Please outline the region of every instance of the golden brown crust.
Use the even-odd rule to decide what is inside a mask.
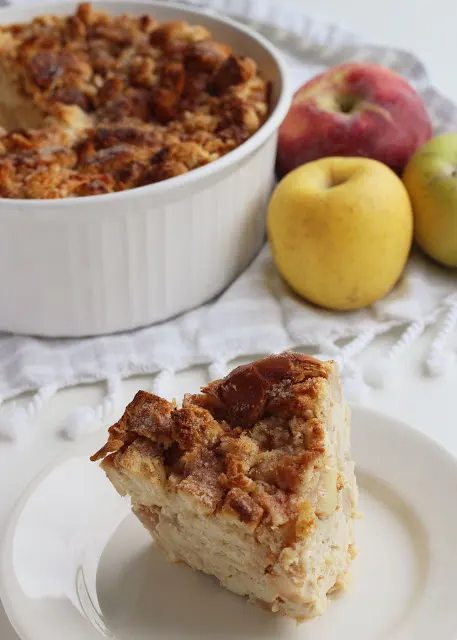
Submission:
[[[254,498],[241,489],[232,488],[225,497],[224,503],[220,509],[220,513],[226,517],[238,520],[249,528],[253,530],[258,526],[261,521],[264,511]]]
[[[159,464],[170,490],[183,492],[206,509],[236,520],[253,531],[262,522],[268,526],[278,527],[288,523],[292,528],[284,534],[289,538],[308,534],[312,525],[307,503],[303,501],[303,489],[325,452],[325,426],[321,421],[320,399],[325,393],[333,363],[323,363],[308,356],[287,352],[234,369],[226,378],[214,382],[203,389],[201,394],[185,396],[182,408],[178,409],[167,401],[143,391],[138,392],[120,420],[110,428],[108,443],[91,458],[95,461],[104,458],[102,465],[107,470],[111,465],[138,473],[138,464],[132,467],[132,446],[136,457],[141,448]]]
[[[82,3],[72,17],[40,16],[30,23],[0,27],[0,72],[12,81],[19,95],[33,106],[44,126],[43,132],[13,131],[0,136],[0,173],[4,178],[0,187],[0,196],[15,198],[48,198],[89,195],[123,190],[152,183],[181,174],[219,158],[245,141],[261,126],[268,114],[268,84],[260,77],[252,60],[236,56],[227,45],[213,41],[207,29],[181,21],[160,25],[150,16],[113,16],[93,10],[90,4]],[[67,149],[73,151],[72,160],[63,166],[56,159],[45,163],[40,152],[20,172],[16,170],[17,157],[26,154],[23,150],[8,148],[15,145],[13,138],[18,135],[29,139],[29,149],[36,151],[45,147],[49,128],[56,124],[61,128]]]
[[[316,378],[327,378],[330,369],[324,363],[310,356],[290,352],[269,357],[237,368],[223,379],[212,383],[203,389],[203,396],[195,397],[192,401],[207,403],[207,408],[230,422],[245,428],[250,428],[266,414],[272,415],[280,413],[282,417],[290,413],[292,400],[290,392],[291,385],[295,386],[304,382],[309,386],[304,390],[307,396],[314,392],[312,381]],[[214,400],[214,410],[210,406]],[[292,406],[292,413],[296,410]]]
[[[91,457],[92,461],[100,459],[111,453],[119,451],[124,445],[133,442],[139,435],[158,444],[168,445],[172,444],[171,429],[171,416],[174,406],[166,400],[144,391],[139,391],[127,407],[121,419],[110,428],[108,441],[102,449]]]

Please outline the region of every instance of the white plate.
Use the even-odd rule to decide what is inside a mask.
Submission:
[[[334,600],[323,617],[298,626],[292,621],[268,614],[218,586],[215,581],[184,566],[170,564],[154,548],[147,533],[129,511],[127,501],[119,498],[99,468],[84,456],[68,458],[35,480],[18,504],[7,529],[1,552],[1,594],[5,610],[22,640],[99,640],[102,635],[122,640],[274,640],[414,640],[455,640],[457,636],[456,586],[457,582],[457,511],[454,507],[457,493],[457,460],[421,433],[391,419],[362,408],[353,409],[353,446],[364,517],[358,524],[358,543],[360,554],[355,564],[352,590]]]

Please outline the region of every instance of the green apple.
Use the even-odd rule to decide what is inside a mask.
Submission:
[[[451,267],[457,267],[457,133],[447,133],[434,138],[425,144],[412,156],[405,169],[403,179],[411,200],[414,216],[415,239],[418,244],[428,255],[444,265]]]

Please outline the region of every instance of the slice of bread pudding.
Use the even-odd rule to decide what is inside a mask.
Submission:
[[[133,511],[150,532],[156,543],[170,558],[217,577],[225,587],[271,610],[299,619],[320,615],[326,607],[329,593],[344,586],[354,553],[354,519],[358,493],[350,449],[350,413],[342,397],[337,368],[335,362],[321,362],[309,356],[287,352],[239,367],[224,378],[207,385],[199,395],[186,395],[181,409],[163,399],[142,391],[138,392],[120,420],[110,428],[108,442],[91,460],[103,459],[101,465],[118,492],[131,498]]]

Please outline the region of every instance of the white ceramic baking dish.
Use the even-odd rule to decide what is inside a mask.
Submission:
[[[54,337],[95,335],[127,330],[164,320],[207,301],[223,290],[248,264],[260,248],[264,239],[266,205],[272,186],[278,128],[289,107],[290,93],[283,64],[277,51],[268,41],[250,29],[224,18],[175,4],[155,2],[142,3],[125,1],[94,2],[95,7],[114,13],[152,14],[162,22],[183,19],[206,26],[218,40],[228,43],[237,53],[255,58],[262,73],[272,84],[273,109],[268,121],[247,142],[217,161],[183,175],[155,184],[120,193],[49,201],[0,199],[0,330]],[[76,3],[4,9],[0,10],[0,23],[22,22],[41,14],[71,14]]]

